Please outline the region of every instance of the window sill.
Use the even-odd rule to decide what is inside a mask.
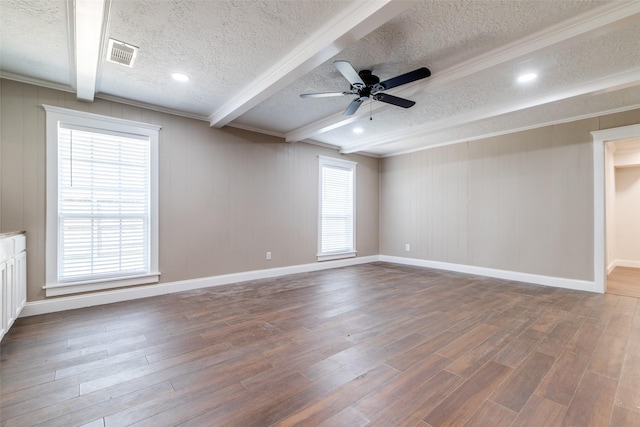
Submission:
[[[318,254],[317,257],[317,261],[324,261],[335,260],[339,259],[355,257],[357,253],[357,252],[353,251],[353,252],[338,253],[328,254]]]
[[[50,297],[104,290],[109,290],[122,287],[159,283],[160,272],[141,275],[98,280],[77,282],[61,283],[55,283],[44,286],[46,297]]]

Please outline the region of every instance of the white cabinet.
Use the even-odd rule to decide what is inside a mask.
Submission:
[[[8,233],[4,234],[0,234],[0,340],[1,340],[19,315],[26,302],[26,239],[24,233]]]

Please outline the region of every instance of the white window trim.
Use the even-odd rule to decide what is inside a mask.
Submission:
[[[318,156],[319,161],[318,164],[318,228],[317,261],[326,261],[354,257],[357,255],[356,244],[357,240],[356,235],[356,187],[356,170],[357,162],[325,156]],[[353,228],[352,232],[353,236],[352,251],[346,252],[329,252],[323,253],[322,251],[322,168],[326,165],[340,168],[351,169],[353,173]]]
[[[46,114],[46,199],[45,286],[46,296],[56,296],[82,292],[96,291],[136,285],[156,283],[159,281],[158,246],[159,226],[158,215],[158,191],[159,133],[161,126],[62,108],[43,104]],[[71,282],[58,282],[58,149],[58,126],[60,122],[92,128],[138,135],[148,137],[150,141],[150,182],[149,265],[150,269],[148,274],[131,276],[120,276],[116,278]]]

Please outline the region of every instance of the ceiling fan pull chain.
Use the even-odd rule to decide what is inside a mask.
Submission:
[[[374,98],[370,98],[370,121],[374,120],[372,118],[372,105]]]
[[[367,99],[379,101],[404,108],[408,108],[416,104],[415,102],[402,98],[386,94],[382,91],[419,80],[431,76],[430,70],[425,67],[409,72],[381,82],[379,78],[372,74],[371,70],[362,70],[358,73],[348,61],[338,60],[333,63],[340,73],[346,78],[350,85],[349,91],[339,92],[309,93],[299,94],[303,98],[309,98],[330,97],[348,95],[357,95],[356,99],[352,100],[342,114],[348,116],[355,114],[358,109],[362,106]],[[372,105],[370,105],[370,120],[372,120]]]

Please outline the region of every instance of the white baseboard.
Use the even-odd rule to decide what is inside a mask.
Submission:
[[[244,272],[180,281],[99,292],[88,294],[70,296],[31,302],[27,302],[20,317],[24,317],[88,307],[167,294],[172,293],[261,279],[277,277],[291,274],[309,272],[374,262],[380,260],[378,255],[359,257],[299,265]]]
[[[379,260],[382,261],[417,266],[458,272],[516,281],[548,286],[584,291],[595,292],[595,283],[592,281],[588,281],[547,276],[502,270],[459,264],[400,257],[381,255]]]
[[[616,266],[634,268],[640,268],[640,261],[632,260],[616,260],[615,262]]]
[[[88,294],[63,297],[31,302],[27,302],[20,316],[24,317],[69,310],[149,297],[184,291],[224,285],[247,281],[277,277],[292,274],[317,271],[380,261],[451,271],[542,285],[585,291],[595,292],[595,285],[593,281],[586,281],[538,275],[458,264],[384,255],[369,256],[291,266],[244,272],[180,281],[100,292]],[[626,261],[617,261],[619,266]]]
[[[607,270],[606,274],[608,275],[618,266],[617,261],[618,260],[614,260],[607,266]]]

